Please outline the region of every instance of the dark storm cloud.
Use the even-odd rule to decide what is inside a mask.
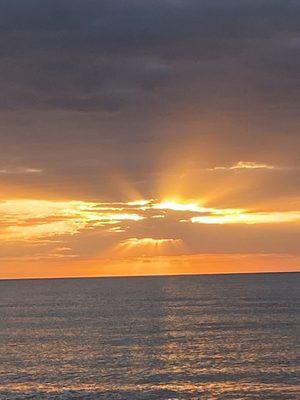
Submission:
[[[223,78],[229,80],[229,88],[223,88],[225,98],[236,86],[242,91],[242,79],[249,79],[262,99],[287,103],[288,92],[292,89],[292,101],[299,101],[297,66],[300,62],[299,47],[299,25],[300,2],[287,0],[217,1],[180,1],[176,0],[144,1],[104,1],[80,0],[74,1],[0,0],[1,57],[1,109],[21,108],[116,112],[136,104],[153,107],[153,96],[157,96],[160,105],[160,95],[166,95],[166,103],[176,101],[165,89],[178,90],[187,101],[191,99],[200,103],[210,94],[212,101],[221,93],[214,93],[214,82]],[[203,92],[198,97],[188,88],[193,85]],[[183,93],[181,85],[185,85],[187,90]]]

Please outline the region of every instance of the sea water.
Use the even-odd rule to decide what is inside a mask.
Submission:
[[[32,280],[0,281],[0,399],[118,399],[127,400],[157,399],[161,400],[174,399],[249,399],[288,400],[299,399],[299,364],[297,360],[297,326],[299,314],[300,273],[281,274],[256,274],[234,275],[78,279]]]

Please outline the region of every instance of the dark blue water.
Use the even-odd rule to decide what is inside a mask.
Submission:
[[[0,281],[0,399],[163,399],[251,399],[288,400],[299,399],[299,364],[297,360],[297,325],[299,314],[299,294],[300,274],[262,274],[254,275],[86,279],[7,281]]]

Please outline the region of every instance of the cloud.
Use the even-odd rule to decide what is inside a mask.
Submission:
[[[9,200],[0,202],[0,259],[2,263],[13,262],[22,264],[44,262],[48,265],[59,262],[62,266],[69,262],[86,261],[122,260],[140,257],[152,263],[153,257],[228,252],[239,253],[266,252],[298,254],[300,213],[295,202],[293,210],[282,211],[279,204],[276,210],[269,210],[234,208],[219,208],[204,206],[195,200],[189,201],[147,199],[127,202],[73,201]]]
[[[171,232],[175,229],[180,231],[179,226],[183,222],[188,222],[206,225],[241,225],[280,224],[296,222],[300,222],[300,211],[280,211],[250,210],[239,208],[223,208],[205,207],[198,203],[172,201],[144,200],[124,202],[49,201],[43,200],[8,200],[0,202],[0,237],[3,243],[54,243],[58,240],[68,241],[71,237],[76,236],[80,239],[82,234],[94,231],[113,238],[112,240],[120,241],[120,247],[128,249],[134,247],[143,250],[147,248],[159,248],[163,250],[170,246],[177,246],[182,238],[161,236]],[[144,236],[145,232],[154,232],[154,236]],[[133,233],[139,233],[138,236],[132,236]]]
[[[8,186],[14,194],[21,186],[24,191],[21,196],[54,196],[58,198],[121,198],[125,195],[110,187],[110,169],[121,170],[145,197],[163,196],[155,192],[156,176],[166,174],[166,169],[183,158],[198,159],[196,167],[201,174],[201,166],[227,166],[227,160],[265,160],[273,166],[298,164],[299,133],[299,93],[297,84],[300,59],[298,49],[300,4],[291,0],[215,1],[136,1],[46,0],[41,3],[34,0],[24,2],[3,0],[0,4],[1,49],[0,60],[0,88],[2,95],[0,101],[0,159],[18,159],[22,165],[37,165],[46,172],[39,178],[35,173],[35,187],[25,178],[33,175],[6,176]],[[205,189],[205,183],[199,176],[194,179]],[[168,155],[174,152],[176,156],[168,161]],[[181,168],[187,176],[189,172]]]
[[[297,168],[293,168],[285,166],[281,166],[268,164],[262,162],[252,161],[238,161],[238,162],[232,165],[228,166],[218,166],[210,168],[206,168],[206,171],[231,171],[252,170],[258,170],[283,171],[287,171],[292,170]]]
[[[130,0],[123,2],[116,0],[105,1],[79,0],[71,2],[67,0],[45,0],[42,7],[38,1],[27,0],[26,5],[14,0],[5,0],[0,3],[1,50],[1,85],[2,93],[0,109],[25,109],[94,111],[117,112],[133,104],[142,103],[146,107],[151,105],[151,99],[154,93],[158,99],[166,87],[172,88],[170,93],[165,93],[167,103],[175,99],[171,92],[184,85],[187,90],[180,95],[199,101],[199,92],[203,100],[217,100],[222,92],[224,100],[229,96],[228,84],[236,96],[245,86],[248,78],[257,90],[257,95],[266,105],[270,102],[280,104],[285,101],[287,93],[293,92],[293,101],[299,101],[299,96],[293,87],[300,58],[294,49],[298,33],[300,5],[292,0],[277,1],[255,0],[249,2],[232,0],[224,2],[198,1],[177,2],[173,1],[142,1]],[[191,84],[198,90],[198,97],[193,95]],[[217,89],[222,84],[222,90]]]
[[[272,212],[255,212],[239,210],[229,210],[223,209],[204,216],[196,216],[191,218],[190,221],[194,223],[209,224],[269,224],[284,223],[295,222],[300,221],[300,211],[296,211]]]
[[[230,166],[218,166],[205,169],[208,171],[226,171],[245,170],[278,170],[287,169],[284,167],[280,167],[268,164],[250,161],[238,161],[237,163]]]
[[[276,169],[280,169],[280,167],[275,167],[275,166],[262,163],[245,161],[239,161],[238,163],[230,167],[230,169],[234,170],[237,169],[272,169],[270,170]]]
[[[56,240],[58,236],[78,234],[82,230],[96,228],[100,229],[108,226],[106,230],[111,231],[111,225],[121,227],[129,221],[139,221],[143,219],[143,215],[137,213],[131,208],[124,203],[121,208],[109,203],[100,203],[73,201],[65,202],[40,200],[7,200],[0,203],[0,236],[2,240],[7,242],[16,241],[39,241],[48,238]]]
[[[43,172],[43,170],[41,169],[36,168],[20,167],[8,167],[6,168],[0,168],[0,174],[39,174]]]

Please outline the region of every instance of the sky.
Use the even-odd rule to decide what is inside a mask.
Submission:
[[[300,269],[300,2],[295,0],[0,0],[0,278],[252,272],[295,271]]]

